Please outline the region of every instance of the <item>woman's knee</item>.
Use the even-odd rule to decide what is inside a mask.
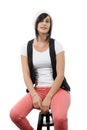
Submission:
[[[66,119],[67,121],[67,116],[62,114],[53,114],[53,118],[54,122],[60,122],[61,123],[65,121]]]
[[[65,116],[61,117],[60,117],[56,115],[53,119],[54,125],[55,130],[60,130],[58,129],[63,130],[67,130],[67,125],[68,121],[67,123],[67,118],[63,117]]]
[[[18,111],[16,111],[13,109],[12,109],[9,114],[10,117],[13,122],[18,122],[18,120],[20,119],[20,115],[16,112]]]

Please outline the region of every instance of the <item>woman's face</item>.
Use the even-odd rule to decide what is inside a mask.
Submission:
[[[39,34],[48,34],[50,27],[50,17],[48,15],[47,17],[43,19],[43,20],[38,23],[37,30]]]

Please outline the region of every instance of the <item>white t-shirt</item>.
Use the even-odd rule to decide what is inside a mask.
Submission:
[[[50,59],[49,48],[46,50],[42,52],[38,51],[34,48],[34,45],[33,48],[33,64],[35,68],[37,73],[36,78],[37,82],[36,86],[39,87],[51,87],[54,80],[52,74],[53,73],[52,70],[51,61]],[[63,48],[63,47],[59,42],[55,40],[55,50],[56,54],[60,53],[60,52],[64,51]],[[27,56],[27,44],[24,44],[21,49],[21,55]]]

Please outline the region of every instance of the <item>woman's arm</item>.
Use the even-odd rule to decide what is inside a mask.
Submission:
[[[32,97],[33,104],[35,108],[40,109],[41,107],[42,100],[35,90],[33,86],[33,85],[32,81],[30,77],[30,72],[27,61],[27,57],[22,55],[21,54],[21,59],[22,67],[23,75],[25,83]]]
[[[60,87],[62,82],[64,78],[64,74],[65,62],[65,58],[64,51],[60,52],[60,53],[56,55],[56,67],[57,75],[52,86],[52,87],[47,95],[48,97],[49,95],[52,99],[52,97]]]
[[[27,60],[27,56],[25,56],[21,55],[21,61],[22,65],[23,77],[26,85],[31,95],[34,96],[36,94],[35,90],[33,86],[33,84],[30,77],[30,73]]]

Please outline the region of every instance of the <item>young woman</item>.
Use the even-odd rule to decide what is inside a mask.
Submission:
[[[33,109],[39,109],[43,112],[41,113],[47,113],[49,109],[51,109],[53,117],[54,125],[54,130],[68,130],[68,123],[67,114],[70,103],[70,97],[69,88],[65,88],[60,86],[62,85],[64,78],[64,72],[65,60],[64,51],[62,46],[59,42],[54,39],[51,39],[52,21],[52,19],[50,15],[46,13],[41,13],[37,18],[35,24],[35,31],[36,37],[22,47],[21,54],[21,59],[23,74],[24,80],[27,87],[27,90],[29,90],[29,94],[28,92],[12,109],[10,113],[10,116],[12,120],[20,130],[34,130],[34,129],[30,124],[26,117],[30,112]],[[50,47],[51,41],[53,45],[54,43],[55,54],[55,58],[51,58],[53,57],[51,55],[50,57],[51,50],[52,52],[52,47]],[[56,60],[54,67],[52,67],[52,62],[54,62],[54,59]],[[56,71],[55,78],[54,78],[53,74],[55,70]],[[32,54],[29,58],[29,53],[30,55],[32,50]],[[31,50],[30,48],[31,46]]]

